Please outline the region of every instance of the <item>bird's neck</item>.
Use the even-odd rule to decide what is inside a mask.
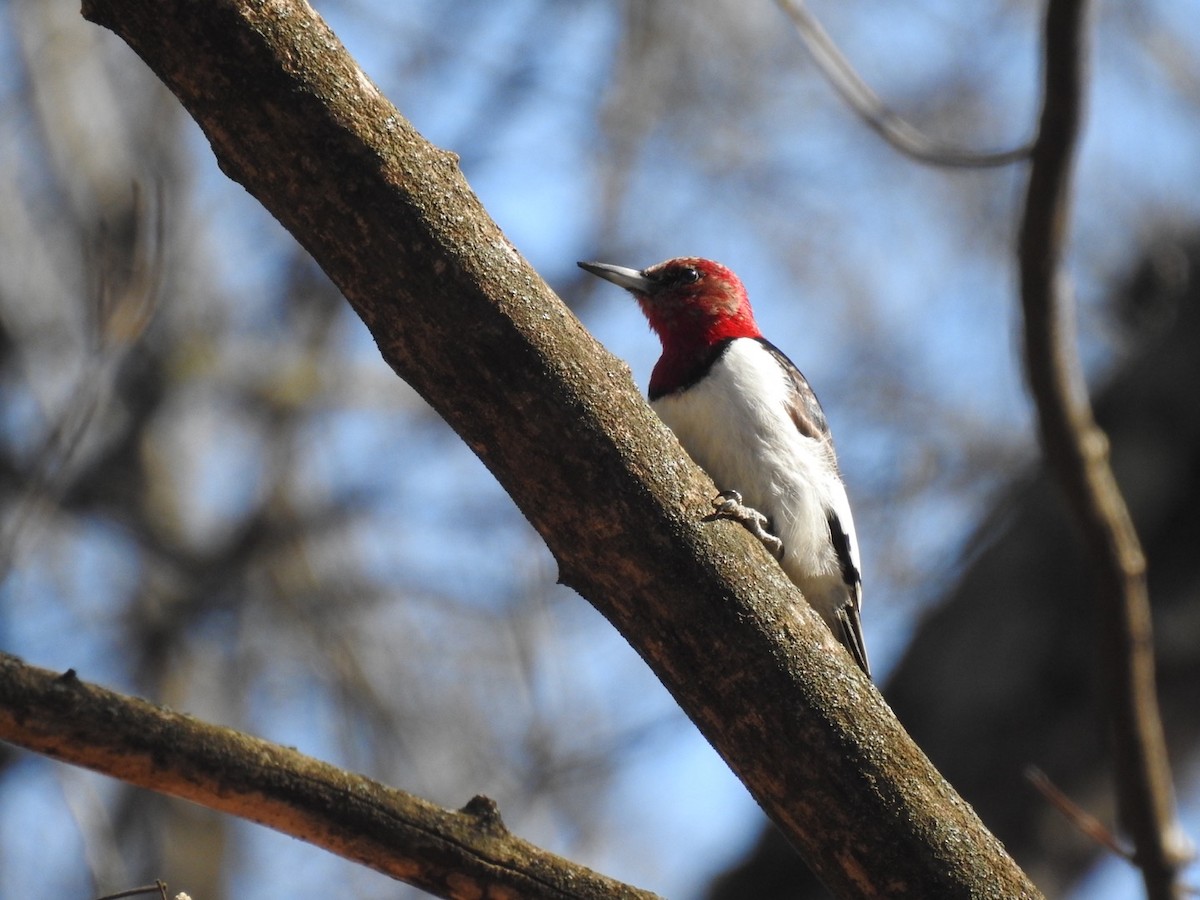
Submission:
[[[692,387],[705,377],[729,346],[734,337],[724,337],[711,342],[698,342],[688,343],[676,341],[664,342],[664,349],[652,372],[649,387],[649,396],[651,400]]]
[[[718,315],[695,306],[678,306],[659,303],[643,303],[642,307],[652,328],[660,339],[664,351],[653,371],[650,384],[651,399],[692,386],[702,378],[732,340],[739,338],[762,338],[748,303],[742,302],[736,305],[730,304],[733,311]]]

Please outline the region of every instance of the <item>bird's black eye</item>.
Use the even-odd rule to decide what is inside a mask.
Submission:
[[[698,269],[692,266],[688,266],[680,269],[676,279],[679,284],[693,284],[700,280],[701,275]]]

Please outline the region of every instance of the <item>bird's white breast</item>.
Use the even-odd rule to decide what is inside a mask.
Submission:
[[[851,537],[853,563],[858,564],[849,504],[829,444],[801,433],[789,413],[793,383],[777,359],[754,339],[735,339],[702,380],[684,390],[660,397],[651,405],[691,456],[710,475],[720,490],[735,489],[742,493],[745,502],[770,518],[772,530],[785,544],[784,570],[823,614],[845,601],[846,590],[838,560],[829,537],[828,510],[834,511]]]

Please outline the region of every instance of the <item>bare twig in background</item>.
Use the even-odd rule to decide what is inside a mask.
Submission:
[[[96,899],[99,900],[120,900],[120,898],[125,898],[150,894],[158,894],[164,900],[166,900],[167,894],[167,884],[159,879],[155,884],[121,891],[114,893],[110,893]]]
[[[125,354],[142,336],[157,311],[163,272],[165,246],[164,199],[161,185],[156,185],[150,205],[138,183],[134,183],[124,234],[112,234],[105,227],[93,245],[85,248],[93,283],[84,304],[87,315],[86,354],[69,399],[57,414],[36,450],[30,453],[24,488],[15,499],[0,530],[0,583],[4,582],[25,545],[35,541],[45,518],[50,515],[68,486],[77,461],[95,423],[109,404],[112,385]]]
[[[1125,847],[1107,826],[1073,801],[1039,768],[1030,765],[1025,772],[1026,778],[1040,794],[1083,834],[1115,855],[1133,863],[1135,854]]]
[[[651,900],[655,895],[607,878],[520,840],[506,829],[493,802],[477,796],[460,811],[452,811],[318,761],[292,750],[79,681],[72,670],[59,676],[0,653],[0,735],[5,741],[145,787],[244,817],[352,859],[439,896],[517,896],[535,898],[621,898]]]
[[[1103,823],[1080,806],[1069,797],[1037,766],[1029,766],[1025,772],[1025,777],[1043,797],[1082,833],[1098,845],[1133,865],[1138,866],[1136,854],[1122,843],[1116,835]],[[1193,885],[1180,885],[1176,889],[1180,894],[1195,895],[1200,894],[1200,889]]]
[[[1132,837],[1150,900],[1181,896],[1176,874],[1185,857],[1185,842],[1175,816],[1173,790],[1156,695],[1150,613],[1143,553],[1109,464],[1107,438],[1094,422],[1073,340],[1073,299],[1061,267],[1069,220],[1070,182],[1080,127],[1086,74],[1087,0],[1051,0],[1047,10],[1044,44],[1045,90],[1039,131],[1034,147],[1018,247],[1027,375],[1038,412],[1041,437],[1047,461],[1059,480],[1095,563],[1101,648],[1101,678],[1113,734],[1120,818]]]
[[[133,194],[128,221],[123,223],[129,234],[112,235],[109,227],[103,227],[94,246],[87,249],[93,281],[89,324],[94,349],[101,351],[128,345],[140,338],[156,312],[163,280],[166,231],[165,186],[160,180],[154,184],[149,202],[141,185],[136,182],[131,186]]]
[[[1032,145],[1026,144],[1007,150],[988,152],[970,151],[930,138],[889,108],[859,75],[802,0],[776,0],[792,21],[798,33],[820,70],[835,90],[861,119],[895,149],[915,161],[934,166],[956,168],[983,168],[1004,166],[1027,159],[1032,151]]]

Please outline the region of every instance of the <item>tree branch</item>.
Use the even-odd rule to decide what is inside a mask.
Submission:
[[[370,328],[386,361],[442,415],[490,469],[551,547],[564,580],[594,604],[633,645],[826,884],[842,897],[1038,896],[1037,891],[907,736],[875,690],[757,542],[733,523],[702,524],[714,488],[640,398],[626,367],[598,346],[489,219],[457,169],[454,156],[429,145],[378,92],[318,16],[303,1],[86,0],[84,14],[120,35],[173,90],[203,129],[224,172],[247,188],[314,256]]]
[[[916,162],[938,167],[957,168],[987,168],[1008,165],[1028,158],[1033,147],[1027,143],[1008,150],[988,152],[966,150],[929,137],[889,108],[862,78],[802,0],[777,0],[778,4],[793,22],[799,36],[825,78],[843,100],[863,122],[895,149]]]
[[[1101,679],[1113,735],[1120,816],[1133,839],[1150,900],[1180,897],[1176,876],[1185,856],[1183,837],[1175,816],[1171,778],[1156,695],[1150,610],[1141,547],[1109,464],[1107,438],[1094,421],[1074,343],[1073,298],[1061,266],[1068,233],[1070,186],[1086,86],[1087,0],[1050,0],[1046,16],[1044,46],[1045,89],[1039,134],[1035,143],[1018,245],[1027,373],[1039,416],[1042,443],[1049,464],[1060,482],[1095,563],[1098,576],[1097,610],[1100,624]]]
[[[493,802],[478,796],[457,813],[277,745],[82,682],[72,671],[60,675],[30,666],[7,654],[0,654],[0,737],[39,753],[254,821],[326,849],[442,897],[491,896],[506,890],[513,896],[559,900],[574,898],[652,900],[654,895],[607,878],[517,838],[506,829]]]

